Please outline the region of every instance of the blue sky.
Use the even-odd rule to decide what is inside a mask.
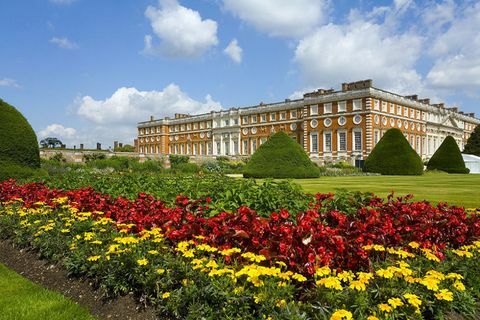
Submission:
[[[171,115],[175,112],[197,113],[216,109],[252,105],[300,96],[303,92],[321,87],[338,88],[342,82],[373,78],[375,86],[403,94],[416,94],[470,112],[480,112],[480,3],[476,1],[424,1],[402,0],[391,1],[303,0],[121,0],[5,0],[0,2],[0,97],[22,111],[32,124],[39,137],[56,136],[71,146],[83,143],[92,147],[97,140],[105,146],[112,146],[114,139],[131,144],[136,134],[136,122],[147,120],[151,114],[158,118]]]

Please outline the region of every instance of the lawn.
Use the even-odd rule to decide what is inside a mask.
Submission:
[[[311,193],[322,193],[333,192],[337,189],[342,188],[355,191],[368,191],[373,192],[383,197],[387,196],[392,190],[397,195],[413,194],[416,200],[427,200],[434,203],[442,201],[450,204],[461,205],[468,208],[475,207],[480,207],[480,175],[434,174],[426,174],[422,176],[356,176],[334,177],[322,177],[314,179],[298,179],[294,181],[301,185],[306,192]]]
[[[30,319],[35,320],[42,319],[57,320],[71,319],[82,320],[91,320],[96,319],[90,315],[86,309],[78,305],[59,294],[45,289],[40,286],[35,284],[0,264],[0,320],[14,320],[19,319],[26,320]]]

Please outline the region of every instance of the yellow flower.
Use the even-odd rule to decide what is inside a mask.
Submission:
[[[87,261],[96,261],[100,259],[102,257],[100,256],[91,256],[87,258]]]
[[[436,293],[435,296],[438,300],[453,301],[453,293],[447,289],[441,289],[440,292]]]
[[[332,288],[338,290],[343,290],[343,288],[339,279],[335,277],[327,277],[316,281],[316,284],[325,286],[327,288]]]
[[[423,285],[429,290],[434,291],[438,291],[439,289],[438,285],[440,281],[431,277],[426,277],[424,278],[419,280],[418,282]]]
[[[148,264],[148,260],[145,258],[137,260],[137,264],[141,266],[147,265]]]
[[[455,289],[457,289],[459,291],[465,291],[466,289],[464,285],[461,281],[455,281],[453,285]]]
[[[68,229],[61,229],[60,232],[63,233],[68,233],[71,231]]]
[[[348,320],[352,319],[352,313],[346,310],[342,309],[341,309],[334,312],[331,317],[330,320]]]
[[[166,292],[162,294],[162,299],[166,299],[170,297],[170,293],[168,292]]]
[[[331,273],[331,268],[330,270],[329,266],[324,266],[322,267],[317,269],[315,273],[316,276],[321,277],[328,275]]]
[[[388,279],[393,278],[394,274],[391,270],[392,269],[378,269],[380,270],[376,270],[376,274],[381,277]]]
[[[412,294],[407,293],[403,295],[406,300],[407,300],[409,304],[416,308],[419,308],[422,303],[421,299],[417,296],[418,295]]]
[[[156,250],[149,250],[148,253],[152,255],[157,255],[159,252]]]
[[[280,308],[284,308],[287,304],[285,299],[281,299],[283,300],[279,300],[276,305],[276,306]]]
[[[402,299],[396,298],[392,298],[388,299],[388,304],[394,309],[398,307],[402,306],[405,304],[400,300]]]
[[[392,307],[390,305],[386,304],[379,304],[378,307],[381,311],[383,311],[387,313],[392,311]]]
[[[364,281],[360,280],[356,280],[351,282],[349,288],[352,289],[359,291],[364,291],[366,290],[366,286]]]
[[[160,275],[164,273],[165,273],[165,269],[161,268],[160,268],[156,270],[157,274],[161,274]]]
[[[464,257],[469,258],[473,257],[473,254],[471,252],[464,250],[457,250],[453,249],[455,250],[451,250],[452,252],[461,257]]]
[[[307,280],[308,279],[304,276],[300,274],[296,273],[291,277],[294,279],[298,281],[299,282],[303,282]]]
[[[371,315],[372,316],[368,316],[367,319],[368,320],[379,320],[379,318],[375,316]]]
[[[416,249],[420,247],[420,244],[414,241],[413,241],[408,244],[411,248]]]

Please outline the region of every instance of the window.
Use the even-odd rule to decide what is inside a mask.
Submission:
[[[412,109],[410,111],[410,117],[413,118],[415,117],[415,111],[416,110]]]
[[[191,124],[189,124],[191,123],[187,124],[187,130],[191,130]]]
[[[204,122],[201,122],[199,125],[200,129],[204,129]]]
[[[262,123],[266,122],[266,114],[262,114],[261,117],[261,121]]]
[[[267,138],[263,137],[260,139],[260,143],[259,144],[261,145],[267,141]]]
[[[201,143],[199,146],[200,154],[203,155],[205,154],[204,149],[204,143]]]
[[[274,113],[270,113],[270,121],[275,121],[276,119],[276,114]]]
[[[318,153],[318,134],[316,133],[312,133],[310,137],[311,139],[311,152],[314,153]]]
[[[416,113],[416,117],[419,121],[421,117],[421,113],[418,109]]]
[[[318,105],[314,105],[310,106],[310,115],[317,115],[318,113]]]
[[[252,154],[256,151],[257,147],[257,142],[255,138],[253,141],[252,139],[252,149],[251,147],[252,151]]]
[[[374,110],[379,110],[379,100],[374,100]]]
[[[332,104],[330,103],[325,103],[324,106],[324,114],[327,114],[332,112]]]
[[[238,141],[234,141],[233,144],[234,149],[233,152],[235,155],[239,153],[238,146],[239,148]]]
[[[180,130],[183,131],[185,130],[185,126],[183,125],[181,125]]]
[[[387,102],[383,101],[382,102],[382,112],[387,112],[388,111],[387,108]]]
[[[291,119],[296,118],[297,118],[297,112],[296,110],[292,110],[291,112],[290,110],[290,117]]]
[[[410,144],[413,148],[414,144],[414,136],[412,135],[410,135]]]
[[[355,131],[353,132],[354,136],[354,148],[352,148],[356,151],[361,151],[362,149],[362,132],[360,131]]]
[[[408,108],[406,107],[404,107],[404,116],[407,117],[408,117]]]
[[[224,149],[225,155],[229,155],[230,153],[230,145],[229,141],[225,141],[224,144]]]
[[[346,112],[346,102],[344,101],[339,101],[338,104],[338,112]]]
[[[224,124],[225,126],[229,126],[230,124],[230,123],[229,119],[225,119],[227,120],[224,120]]]
[[[397,106],[397,114],[400,115],[402,114],[402,107],[401,106]]]
[[[281,112],[280,115],[280,120],[285,120],[286,118],[286,112]]]
[[[174,129],[171,125],[169,128],[169,131],[170,133],[174,131]]]
[[[207,122],[206,125],[207,128],[211,128],[211,122]]]
[[[243,124],[248,124],[248,116],[243,116],[243,121],[242,119]]]
[[[353,100],[353,108],[354,112],[356,110],[361,110],[362,108],[362,99],[355,99],[357,100]]]
[[[252,123],[257,123],[257,115],[252,115],[251,118],[252,122],[251,120]]]
[[[376,145],[378,143],[379,139],[379,132],[380,131],[376,130],[374,132],[374,145]]]
[[[346,151],[347,149],[347,133],[343,131],[342,131],[338,133],[338,151]]]
[[[216,144],[216,154],[221,154],[221,144],[222,143],[218,142]]]
[[[331,152],[332,150],[332,134],[328,132],[329,133],[324,133],[324,151],[327,152]]]
[[[394,114],[395,112],[395,105],[391,103],[390,104],[390,113]]]
[[[195,144],[197,143],[193,144],[193,155],[197,155],[197,144]]]
[[[417,153],[419,153],[420,155],[421,149],[420,142],[420,138],[418,135],[416,138],[416,149]]]
[[[248,140],[243,140],[243,147],[242,152],[245,156],[248,152]]]
[[[238,120],[236,117],[233,121],[233,125],[238,125]]]

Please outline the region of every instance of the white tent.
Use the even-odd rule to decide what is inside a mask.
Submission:
[[[462,154],[463,159],[465,163],[465,166],[470,169],[470,173],[474,173],[479,174],[480,172],[480,157],[474,155],[468,154]]]

